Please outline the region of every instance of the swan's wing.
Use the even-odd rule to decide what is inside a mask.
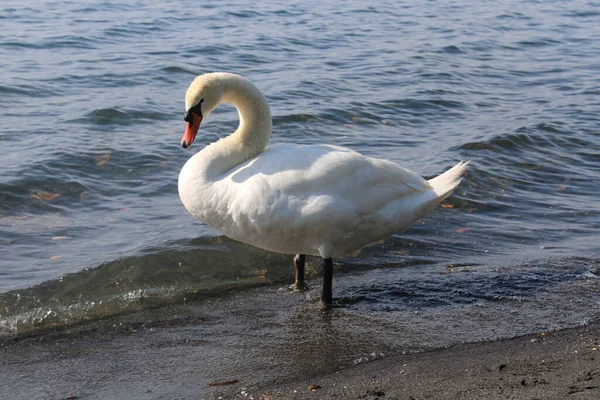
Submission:
[[[352,201],[358,213],[367,214],[375,212],[390,202],[417,192],[424,192],[432,188],[421,176],[390,161],[366,157],[354,152],[341,152],[337,151],[329,154],[326,158],[328,160],[327,165],[333,165],[332,171],[322,170],[315,165],[315,169],[311,171],[314,180],[326,181],[335,192]],[[338,176],[330,180],[324,176]]]
[[[390,202],[413,193],[430,190],[431,186],[419,175],[390,161],[370,158],[348,149],[335,146],[321,145],[296,146],[291,145],[268,146],[260,155],[229,172],[226,179],[230,188],[235,187],[235,198],[240,200],[236,206],[247,212],[277,212],[281,213],[285,210],[292,213],[299,212],[304,216],[330,217],[332,213],[351,213],[366,214],[375,212]]]

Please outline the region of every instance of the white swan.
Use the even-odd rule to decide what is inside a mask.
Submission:
[[[301,145],[283,144],[267,146],[272,124],[270,112],[266,99],[250,81],[238,75],[227,73],[209,73],[197,77],[190,85],[185,97],[187,127],[180,143],[185,149],[192,144],[202,121],[221,102],[231,103],[238,109],[240,124],[234,133],[209,145],[188,160],[180,172],[178,185],[181,201],[192,215],[230,238],[273,252],[295,254],[296,279],[295,287],[301,291],[304,286],[304,262],[306,253],[324,258],[324,277],[321,301],[324,306],[332,304],[332,257],[342,255],[403,230],[430,211],[457,187],[467,164],[462,162],[438,177],[427,181],[415,173],[387,160],[369,158],[349,149],[328,145]]]

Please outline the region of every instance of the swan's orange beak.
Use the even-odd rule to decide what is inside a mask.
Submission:
[[[184,148],[191,146],[196,136],[199,129],[200,124],[203,118],[192,112],[190,113],[191,121],[188,121],[185,131],[181,140],[181,146]]]

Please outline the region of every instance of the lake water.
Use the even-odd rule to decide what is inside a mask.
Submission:
[[[459,1],[301,2],[204,2],[180,1],[108,2],[6,1],[0,7],[0,291],[0,335],[5,337],[157,307],[193,301],[200,305],[233,290],[251,295],[257,286],[269,290],[292,283],[292,257],[267,253],[226,239],[186,213],[177,194],[177,173],[193,152],[235,129],[238,117],[231,106],[222,106],[206,120],[192,149],[181,149],[185,89],[197,74],[218,70],[240,73],[258,85],[270,102],[274,124],[271,143],[326,143],[346,146],[367,155],[392,160],[430,178],[462,160],[472,160],[462,185],[442,206],[406,231],[335,262],[334,297],[341,307],[403,318],[419,310],[418,328],[404,336],[401,346],[412,348],[504,336],[581,324],[600,316],[600,209],[600,3],[581,1],[513,1],[498,3]],[[454,337],[421,335],[433,329],[450,329]],[[321,261],[310,259],[309,276],[317,278]],[[456,325],[457,309],[470,324]]]

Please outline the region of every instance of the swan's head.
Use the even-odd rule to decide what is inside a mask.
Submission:
[[[209,73],[197,77],[191,84],[186,93],[185,98],[186,112],[185,110],[184,119],[187,123],[186,129],[181,140],[181,144],[183,148],[189,147],[195,139],[202,120],[207,117],[214,108],[221,102],[222,94],[222,87],[221,80],[218,73]]]

